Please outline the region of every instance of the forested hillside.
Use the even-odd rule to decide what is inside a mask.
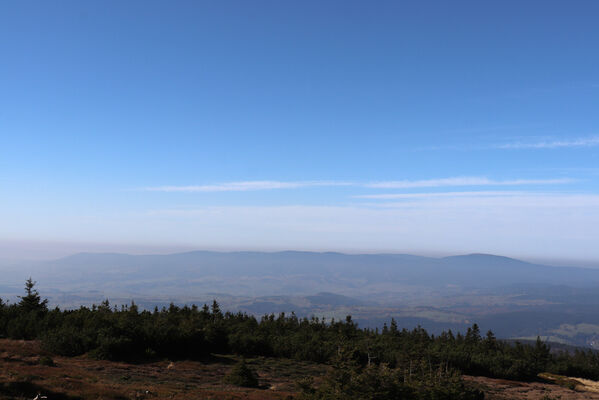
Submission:
[[[499,337],[508,339],[533,340],[538,336],[548,341],[599,349],[599,269],[589,268],[554,267],[526,262],[506,257],[478,254],[439,258],[394,254],[352,254],[287,251],[279,252],[226,252],[194,251],[185,253],[144,255],[105,253],[80,253],[53,261],[24,262],[10,266],[0,263],[0,269],[7,271],[0,287],[0,297],[15,302],[26,277],[36,276],[51,308],[56,305],[69,309],[98,304],[109,298],[112,304],[128,304],[133,300],[142,309],[162,308],[172,303],[177,305],[210,303],[216,298],[224,311],[245,312],[260,319],[264,314],[295,313],[300,318],[313,316],[342,319],[348,314],[363,327],[380,328],[394,317],[400,327],[422,326],[435,336],[448,329],[464,332],[475,320],[483,333],[490,329]]]

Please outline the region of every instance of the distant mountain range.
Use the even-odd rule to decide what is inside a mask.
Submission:
[[[534,264],[506,257],[483,254],[475,254],[438,258],[424,257],[400,254],[348,254],[287,251],[281,252],[224,252],[195,251],[166,255],[137,255],[102,253],[83,253],[32,266],[32,271],[44,275],[54,283],[78,283],[89,282],[91,278],[98,284],[113,282],[118,285],[162,281],[166,283],[176,281],[190,284],[210,281],[250,280],[263,279],[263,286],[271,280],[277,281],[286,280],[286,284],[275,291],[261,294],[312,294],[318,291],[346,289],[352,292],[381,284],[387,287],[391,284],[415,287],[446,288],[454,286],[461,287],[486,288],[524,284],[590,286],[599,285],[599,270],[569,267],[556,267]]]
[[[31,276],[36,280],[41,294],[50,299],[50,303],[68,307],[96,304],[107,298],[115,305],[134,301],[142,307],[149,309],[174,303],[181,304],[202,304],[217,299],[226,310],[247,312],[256,315],[293,311],[302,316],[315,315],[328,318],[343,318],[350,313],[363,326],[380,327],[392,317],[402,326],[410,328],[419,325],[436,333],[448,328],[462,330],[475,321],[485,329],[492,329],[502,338],[516,337],[533,339],[540,335],[555,341],[577,345],[599,347],[599,269],[546,266],[494,255],[476,254],[438,258],[398,254],[352,254],[286,251],[282,252],[225,252],[195,251],[165,255],[136,255],[105,253],[81,253],[56,260],[0,267],[3,273],[0,297],[14,301],[22,291],[24,280]]]

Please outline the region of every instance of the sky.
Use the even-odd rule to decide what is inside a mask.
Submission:
[[[599,1],[432,1],[410,2],[384,1],[105,1],[5,1],[0,3],[0,258],[56,256],[77,251],[162,252],[180,249],[253,250],[300,250],[429,254],[490,253],[525,258],[562,259],[599,262],[599,50]]]

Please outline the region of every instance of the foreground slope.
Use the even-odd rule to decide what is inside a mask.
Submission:
[[[260,388],[241,388],[223,383],[222,379],[232,367],[237,358],[229,356],[213,356],[203,361],[182,361],[172,362],[167,360],[138,364],[94,360],[84,356],[70,358],[51,355],[55,366],[39,365],[46,353],[40,349],[39,342],[0,339],[0,400],[33,399],[39,392],[51,400],[100,399],[244,399],[287,400],[298,397],[296,382],[309,375],[320,381],[329,367],[319,364],[293,360],[262,357],[247,359],[248,364],[259,373]],[[599,394],[578,389],[574,390],[550,383],[532,382],[532,383],[477,377],[465,376],[467,383],[483,390],[487,400],[525,399],[531,400],[552,399],[570,400],[599,399]]]

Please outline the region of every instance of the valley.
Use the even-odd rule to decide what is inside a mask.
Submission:
[[[420,325],[434,334],[448,329],[463,330],[476,321],[484,332],[490,329],[503,339],[535,339],[538,335],[546,341],[599,349],[599,269],[544,266],[504,257],[479,254],[441,258],[386,254],[358,254],[294,252],[263,253],[259,252],[239,252],[225,253],[198,251],[164,255],[142,255],[81,253],[62,259],[4,267],[6,279],[0,287],[0,298],[17,301],[25,278],[34,277],[52,305],[68,308],[97,304],[107,299],[114,305],[129,304],[133,301],[141,308],[150,310],[174,304],[209,304],[216,299],[225,310],[240,311],[259,317],[266,314],[294,313],[299,317],[315,317],[340,320],[351,314],[360,326],[382,329],[393,317],[400,326],[410,329]]]

